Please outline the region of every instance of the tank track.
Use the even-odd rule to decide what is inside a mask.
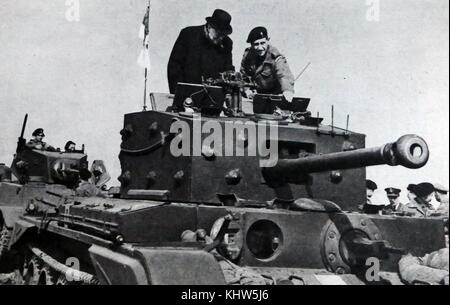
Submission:
[[[45,253],[40,249],[29,245],[29,250],[26,255],[22,269],[14,271],[16,285],[98,285],[99,283],[95,276],[69,267],[64,265]]]
[[[12,230],[3,225],[2,226],[0,232],[0,261],[4,258],[8,251],[8,245],[11,238]]]

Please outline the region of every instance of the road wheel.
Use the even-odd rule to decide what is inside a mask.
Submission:
[[[12,230],[8,229],[5,225],[1,225],[0,236],[0,261],[5,257],[8,251],[8,246],[11,238],[12,232]]]
[[[57,273],[52,270],[49,266],[45,266],[40,270],[37,282],[37,285],[45,285],[49,286],[56,285]]]
[[[27,285],[37,285],[39,281],[39,276],[43,266],[41,262],[35,257],[34,257],[27,261],[26,260],[24,267],[23,276],[24,284]]]

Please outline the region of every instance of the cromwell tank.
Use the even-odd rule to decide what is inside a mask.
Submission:
[[[307,284],[336,283],[375,283],[366,277],[369,259],[379,262],[380,272],[396,273],[399,259],[406,253],[421,256],[445,247],[444,227],[441,220],[393,215],[368,215],[358,212],[358,206],[366,202],[366,167],[379,165],[402,166],[413,169],[425,166],[429,156],[427,144],[418,136],[406,135],[396,141],[373,148],[365,148],[365,135],[332,126],[323,125],[321,118],[312,116],[308,109],[310,99],[296,98],[290,105],[277,96],[257,95],[254,100],[254,115],[242,112],[241,88],[253,85],[242,79],[239,74],[225,73],[220,80],[207,80],[204,85],[179,84],[176,95],[152,94],[152,103],[171,103],[171,107],[164,112],[155,110],[126,114],[122,131],[120,188],[112,188],[107,197],[77,197],[74,191],[80,168],[88,167],[87,157],[83,152],[67,153],[27,150],[21,137],[11,169],[18,182],[11,182],[7,167],[3,166],[0,187],[1,265],[5,272],[15,272],[20,283],[33,284],[243,284],[243,276],[268,284],[284,283]]]

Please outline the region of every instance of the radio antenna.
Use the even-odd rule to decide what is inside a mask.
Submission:
[[[296,78],[294,82],[298,82],[296,81],[304,74],[311,64],[311,62],[309,62],[305,67]]]

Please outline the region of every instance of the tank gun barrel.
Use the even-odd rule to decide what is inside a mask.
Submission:
[[[397,142],[386,144],[380,147],[361,149],[350,151],[310,156],[298,159],[279,160],[275,167],[264,169],[264,174],[269,178],[278,179],[275,177],[292,177],[304,174],[339,170],[352,169],[364,167],[381,165],[402,166],[412,169],[417,169],[425,166],[429,158],[429,151],[427,143],[421,137],[414,135],[407,135],[400,138]]]

